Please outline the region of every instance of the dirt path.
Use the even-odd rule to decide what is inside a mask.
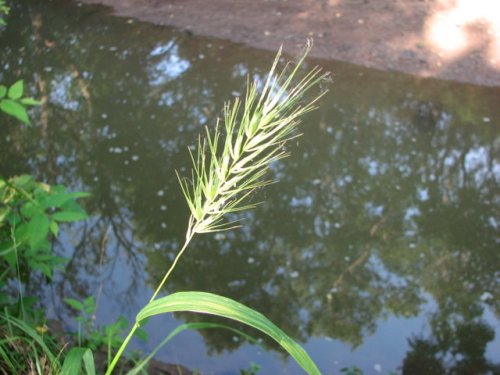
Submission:
[[[100,3],[114,7],[117,14],[189,30],[194,33],[228,39],[261,48],[276,49],[283,43],[286,51],[297,52],[307,37],[313,37],[315,45],[312,55],[322,58],[346,61],[365,66],[388,70],[395,70],[415,74],[491,86],[500,86],[500,1],[486,0],[83,0],[88,3]]]

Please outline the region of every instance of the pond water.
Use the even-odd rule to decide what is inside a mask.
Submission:
[[[202,290],[226,295],[262,312],[304,346],[325,374],[338,373],[341,368],[356,365],[367,374],[396,372],[408,374],[487,373],[500,366],[500,89],[474,86],[365,69],[344,63],[310,60],[309,67],[318,64],[335,75],[316,111],[303,120],[302,137],[288,147],[292,156],[273,165],[270,175],[277,183],[254,194],[253,200],[266,202],[245,214],[242,229],[197,237],[172,276],[165,291]],[[271,63],[274,53],[110,15],[105,9],[64,2],[25,1],[14,4],[7,27],[0,31],[1,81],[9,84],[22,77],[32,95],[48,102],[30,113],[35,126],[28,128],[3,116],[0,131],[0,172],[5,176],[32,172],[38,179],[93,193],[84,203],[92,217],[83,224],[66,227],[55,249],[70,259],[64,271],[44,290],[48,313],[74,328],[71,312],[60,302],[63,297],[83,298],[92,294],[98,301],[96,324],[112,322],[121,314],[131,320],[149,298],[183,241],[188,214],[174,171],[187,175],[190,165],[188,151],[205,125],[212,126],[225,101],[244,93],[247,75],[262,80]],[[209,330],[184,333],[162,349],[156,358],[208,374],[236,374],[254,362],[262,366],[262,374],[301,374],[301,370],[270,342],[263,340],[268,349],[242,341],[229,332]],[[181,313],[148,322],[149,342],[134,342],[133,347],[148,351],[180,322],[206,321],[206,317]]]

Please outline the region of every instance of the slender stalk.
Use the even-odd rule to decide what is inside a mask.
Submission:
[[[160,291],[178,262],[194,235],[190,227],[188,231],[188,233],[186,237],[186,240],[183,246],[176,256],[172,264],[160,283],[150,299],[149,303],[153,301],[156,297]]]
[[[133,336],[135,332],[139,326],[140,325],[136,322],[125,339],[124,340],[118,351],[115,355],[105,374],[106,375],[111,375],[115,367],[122,355],[129,342]]]
[[[24,320],[25,318],[25,314],[26,316],[23,297],[23,289],[19,261],[19,257],[17,243],[15,236],[15,223],[14,225],[11,229],[11,238],[13,242],[13,246],[16,259],[16,268],[19,294],[19,298],[21,310],[21,313]]]

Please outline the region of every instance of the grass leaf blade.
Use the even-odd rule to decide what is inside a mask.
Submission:
[[[255,328],[268,335],[281,345],[298,363],[308,374],[321,374],[317,367],[309,356],[300,345],[299,345],[262,314],[236,301],[217,295],[211,293],[190,291],[192,292],[180,292],[152,301],[139,312],[135,320],[139,323],[149,317],[160,314],[179,311],[188,311],[214,315],[234,320],[245,324]]]

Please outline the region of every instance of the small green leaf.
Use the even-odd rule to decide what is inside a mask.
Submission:
[[[79,301],[75,299],[71,298],[64,298],[64,302],[74,309],[78,311],[82,311],[84,309],[84,305]]]
[[[15,239],[18,246],[20,245],[29,239],[29,231],[28,224],[26,223],[17,224],[14,234]]]
[[[138,328],[134,333],[134,336],[138,338],[142,341],[146,343],[148,339],[148,335],[146,331],[143,329],[142,328]]]
[[[272,338],[282,346],[298,363],[304,370],[310,374],[320,374],[319,370],[307,353],[293,340],[274,324],[263,315],[256,311],[236,301],[214,294],[202,292],[179,292],[158,299],[151,302],[142,309],[137,315],[136,320],[139,324],[145,318],[164,313],[182,311],[189,311],[219,316],[231,319],[246,324],[263,332]]]
[[[21,212],[24,217],[29,218],[33,217],[35,214],[39,213],[43,213],[43,211],[39,210],[41,209],[31,202],[27,202],[21,209]]]
[[[11,99],[16,100],[22,97],[23,93],[23,80],[19,80],[16,82],[9,88],[8,93],[8,97]]]
[[[61,375],[77,375],[81,373],[82,361],[87,375],[96,375],[93,355],[91,350],[87,348],[76,347],[71,349],[66,356],[61,370]]]
[[[14,250],[15,248],[12,239],[0,244],[0,255],[8,264],[11,269],[14,269],[17,265],[18,259]]]
[[[38,270],[42,272],[48,279],[52,279],[52,275],[53,267],[51,266],[47,263],[38,261],[37,259],[29,259],[28,262],[29,267],[34,270]]]
[[[87,314],[91,314],[95,311],[96,305],[94,298],[91,296],[89,296],[83,301],[84,311]]]
[[[3,85],[0,85],[0,99],[2,99],[6,96],[7,92],[7,87]]]
[[[28,116],[25,107],[17,102],[9,99],[5,99],[1,101],[0,102],[0,110],[1,110],[10,115],[16,118],[24,123],[28,125],[30,125],[29,117]]]
[[[58,237],[59,231],[59,227],[56,221],[52,220],[50,222],[50,230],[55,237]]]
[[[29,222],[27,227],[28,233],[29,241],[31,248],[35,248],[44,240],[45,240],[49,232],[50,222],[47,216],[43,213],[40,213],[33,216]]]
[[[55,207],[59,208],[69,201],[77,198],[86,197],[90,196],[90,193],[82,192],[75,192],[69,193],[63,192],[65,193],[57,193],[49,195],[41,199],[40,203],[42,207],[46,209],[46,208]]]
[[[72,222],[77,221],[84,220],[88,217],[86,213],[83,211],[60,211],[62,212],[57,212],[52,215],[53,219],[58,221],[61,222]]]
[[[16,185],[16,187],[27,189],[33,184],[33,177],[30,175],[20,175],[12,178],[12,184]]]
[[[0,223],[4,221],[8,214],[10,213],[11,209],[10,207],[1,207],[0,210]]]
[[[34,106],[38,106],[41,105],[41,101],[37,100],[33,98],[23,98],[19,101],[24,105]]]

